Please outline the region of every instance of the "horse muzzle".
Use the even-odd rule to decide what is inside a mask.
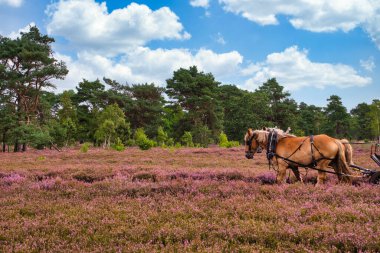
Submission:
[[[254,157],[254,156],[253,152],[246,152],[245,157],[248,159],[253,159]]]

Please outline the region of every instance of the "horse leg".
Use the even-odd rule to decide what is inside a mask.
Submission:
[[[277,184],[280,184],[285,183],[286,179],[286,170],[288,166],[286,165],[288,164],[284,164],[280,162],[278,162],[278,171],[276,180]]]
[[[327,178],[327,173],[322,171],[318,171],[317,183],[316,185],[317,187],[324,184],[326,182]],[[318,161],[317,167],[323,170],[326,170],[332,167],[329,166],[330,161],[323,160],[319,162]]]
[[[293,172],[293,173],[295,176],[297,180],[298,181],[303,182],[303,180],[300,174],[299,170],[297,166],[290,166],[290,167]]]
[[[326,172],[324,172],[318,171],[318,175],[317,180],[316,187],[323,185],[324,185],[327,179],[327,175]]]

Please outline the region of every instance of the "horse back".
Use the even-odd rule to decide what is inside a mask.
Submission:
[[[281,139],[278,143],[276,152],[280,155],[285,157],[290,155],[294,153],[296,156],[299,151],[303,154],[311,155],[311,150],[313,147],[314,154],[318,157],[322,155],[329,158],[334,158],[338,151],[339,147],[335,139],[329,136],[324,134],[319,134],[321,135],[316,135],[311,138],[310,136],[297,137],[285,138]],[[314,151],[317,149],[319,151]]]

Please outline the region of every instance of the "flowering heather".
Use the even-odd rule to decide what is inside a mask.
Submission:
[[[269,171],[264,154],[258,155],[252,160],[245,159],[243,148],[226,149],[215,147],[207,149],[197,148],[163,149],[159,148],[143,151],[136,148],[129,148],[122,152],[98,149],[90,149],[86,154],[77,149],[69,149],[60,153],[55,151],[33,151],[26,153],[0,153],[0,252],[174,252],[238,252],[380,252],[380,186],[373,186],[362,180],[354,186],[339,184],[334,176],[330,174],[327,184],[321,187],[314,187],[316,175],[315,171],[301,171],[306,178],[305,184],[298,183],[274,185],[275,171]],[[369,158],[369,146],[355,146],[354,162],[370,169],[377,167]]]

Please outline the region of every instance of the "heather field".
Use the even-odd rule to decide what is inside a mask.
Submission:
[[[81,153],[79,149],[71,149],[60,152],[47,150],[0,154],[0,252],[207,252],[380,252],[380,186],[372,186],[361,180],[354,186],[337,184],[334,176],[330,175],[328,183],[319,189],[314,186],[316,173],[308,171],[306,184],[295,183],[282,185],[274,185],[274,172],[268,170],[264,154],[257,155],[254,160],[245,160],[243,148],[225,149],[215,147],[206,149],[187,148],[171,149],[155,148],[145,152],[132,147],[122,152],[98,149],[91,149],[86,153]],[[355,145],[354,161],[360,165],[371,168],[377,167],[369,158],[369,145]]]

